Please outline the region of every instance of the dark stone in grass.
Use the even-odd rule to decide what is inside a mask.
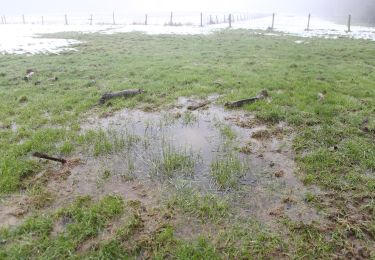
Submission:
[[[55,76],[50,78],[49,77],[48,81],[53,82],[58,80],[58,77]]]
[[[333,146],[329,148],[329,151],[334,151],[338,150],[338,147],[337,146]]]
[[[24,103],[28,101],[28,98],[25,96],[23,96],[19,98],[19,102],[22,103]]]

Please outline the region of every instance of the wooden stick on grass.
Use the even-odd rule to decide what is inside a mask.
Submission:
[[[49,156],[49,155],[38,152],[34,152],[33,155],[34,157],[50,160],[62,163],[63,164],[67,163],[67,160],[61,158],[57,158]]]

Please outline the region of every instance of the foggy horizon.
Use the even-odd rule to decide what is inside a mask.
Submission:
[[[348,1],[333,0],[329,1],[319,0],[315,1],[307,0],[287,0],[282,2],[273,0],[253,0],[247,1],[243,0],[221,1],[217,5],[217,1],[209,0],[203,1],[193,0],[189,1],[183,0],[178,1],[164,0],[155,2],[151,0],[131,1],[107,0],[108,1],[97,0],[91,1],[88,5],[87,3],[70,0],[55,2],[40,0],[34,1],[18,0],[3,4],[1,11],[2,15],[35,15],[39,14],[48,15],[53,15],[65,13],[72,14],[81,14],[96,13],[100,14],[116,12],[117,13],[141,13],[174,12],[222,12],[227,13],[232,12],[255,13],[271,13],[304,14],[311,13],[318,16],[341,16],[349,14],[357,16],[363,16],[367,19],[373,19],[371,15],[375,9],[373,1],[368,0],[354,1]]]

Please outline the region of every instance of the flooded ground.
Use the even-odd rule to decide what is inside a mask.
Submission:
[[[205,35],[222,31],[228,28],[228,23],[223,21],[223,16],[229,14],[219,14],[219,19],[217,24],[212,25],[210,15],[204,14],[203,27],[200,26],[201,17],[199,13],[189,16],[175,16],[175,22],[180,26],[164,26],[169,23],[170,15],[169,13],[164,16],[151,17],[149,14],[148,25],[144,25],[144,15],[133,17],[129,20],[118,21],[117,25],[112,25],[112,16],[96,20],[94,24],[90,26],[87,17],[77,17],[77,21],[64,25],[63,17],[49,17],[50,22],[42,25],[40,20],[40,16],[36,17],[28,24],[16,24],[21,22],[17,16],[13,21],[9,20],[8,24],[0,24],[0,54],[22,54],[31,55],[43,53],[46,54],[52,53],[57,54],[70,51],[77,51],[76,46],[83,42],[73,39],[60,39],[42,36],[46,34],[65,32],[96,33],[108,35],[122,33],[139,32],[152,35]],[[232,29],[260,30],[264,32],[250,31],[251,34],[258,34],[268,36],[275,36],[290,35],[308,38],[316,37],[323,38],[336,39],[344,37],[356,39],[375,40],[375,28],[367,26],[359,26],[353,25],[349,33],[346,24],[338,24],[323,18],[313,16],[311,19],[310,29],[306,31],[307,21],[307,16],[281,14],[277,14],[274,31],[277,33],[267,33],[267,29],[271,26],[272,20],[272,14],[254,14],[247,20],[236,21],[232,23]]]
[[[266,223],[285,215],[296,221],[311,222],[319,218],[316,212],[305,203],[307,190],[294,174],[296,169],[292,148],[293,130],[283,123],[272,125],[260,124],[250,112],[228,111],[221,107],[212,104],[216,97],[212,97],[207,101],[180,98],[172,109],[159,112],[147,112],[125,109],[104,117],[96,116],[88,117],[82,124],[82,136],[88,136],[92,133],[102,133],[96,141],[108,142],[118,148],[102,155],[97,145],[86,147],[74,162],[56,170],[56,166],[51,166],[42,176],[48,175],[49,180],[47,184],[48,189],[56,193],[55,208],[73,201],[78,195],[88,195],[99,198],[109,194],[117,194],[128,200],[139,200],[144,205],[155,205],[178,186],[188,187],[197,190],[203,194],[210,193],[225,197],[236,210],[246,216],[254,217]],[[14,203],[8,207],[2,207],[0,214],[4,220],[0,225],[13,225],[17,223],[16,212],[22,210],[22,204],[15,208]],[[200,103],[205,104],[199,109],[191,112],[188,108]]]

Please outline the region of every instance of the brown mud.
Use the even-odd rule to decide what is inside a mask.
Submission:
[[[127,200],[139,200],[145,207],[158,205],[167,188],[178,182],[184,182],[203,193],[212,193],[229,198],[230,204],[243,215],[255,218],[267,224],[282,216],[286,216],[295,221],[310,223],[321,218],[316,211],[305,203],[306,192],[320,192],[308,190],[298,179],[295,174],[297,169],[294,160],[294,154],[292,148],[293,130],[284,123],[270,126],[257,121],[253,114],[239,111],[229,111],[212,103],[195,111],[189,111],[187,107],[202,101],[180,98],[175,106],[169,110],[157,112],[147,112],[125,109],[114,113],[107,117],[89,116],[82,123],[81,130],[83,134],[91,130],[101,130],[118,137],[124,142],[124,148],[119,151],[97,156],[89,155],[83,152],[74,156],[79,156],[80,160],[61,168],[58,164],[48,163],[49,167],[45,172],[40,174],[48,179],[45,183],[47,189],[55,195],[55,200],[50,209],[55,209],[71,202],[78,196],[88,195],[98,199],[109,194],[116,194]],[[239,158],[245,169],[236,188],[220,189],[211,174],[211,166],[214,161],[221,160],[230,154]],[[0,215],[0,227],[18,224],[25,214],[15,214],[23,208],[17,206],[17,198],[5,199],[1,202]],[[173,169],[172,173],[165,174],[165,170],[162,166],[169,154],[177,154],[187,158],[191,162],[189,167]],[[211,97],[208,101],[213,102],[216,97]]]

